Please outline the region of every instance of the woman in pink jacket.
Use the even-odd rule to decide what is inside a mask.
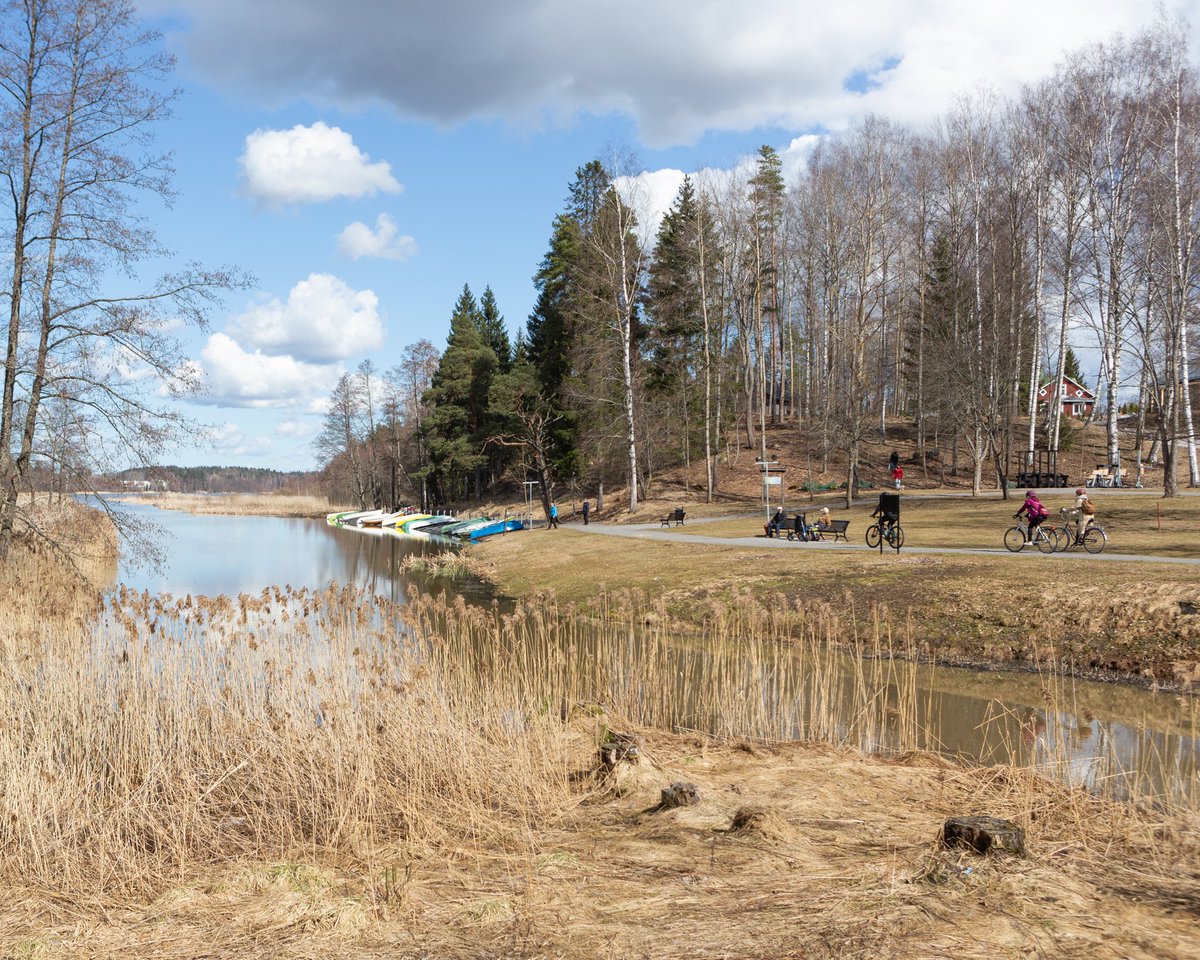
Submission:
[[[1028,529],[1026,533],[1026,544],[1033,541],[1036,529],[1048,516],[1048,509],[1041,503],[1034,490],[1029,490],[1022,506],[1014,516],[1019,519],[1023,514],[1028,519]]]

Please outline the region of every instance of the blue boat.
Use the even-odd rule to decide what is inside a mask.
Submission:
[[[526,529],[523,521],[515,518],[505,520],[495,521],[470,530],[466,535],[474,542],[494,535]]]

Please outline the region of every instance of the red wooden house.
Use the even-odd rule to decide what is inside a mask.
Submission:
[[[1093,411],[1097,395],[1081,384],[1064,375],[1062,379],[1061,398],[1063,415],[1075,418],[1086,417]],[[1053,401],[1055,391],[1053,381],[1047,381],[1040,388],[1038,394],[1039,405]]]

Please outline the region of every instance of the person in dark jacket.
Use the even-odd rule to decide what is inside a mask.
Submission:
[[[582,517],[584,525],[588,525],[589,521],[590,506],[588,500],[584,500],[582,506]]]

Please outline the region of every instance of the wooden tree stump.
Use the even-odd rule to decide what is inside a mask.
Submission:
[[[663,789],[661,793],[660,809],[669,809],[677,807],[698,805],[701,801],[698,788],[694,783],[678,781]]]
[[[640,758],[644,745],[643,738],[636,735],[609,731],[599,746],[599,752],[601,761],[606,770],[611,772],[619,763],[624,762],[634,763]]]
[[[945,821],[940,839],[942,844],[947,847],[964,846],[980,854],[994,853],[1025,857],[1027,853],[1023,829],[1009,821],[988,816],[951,817]]]

